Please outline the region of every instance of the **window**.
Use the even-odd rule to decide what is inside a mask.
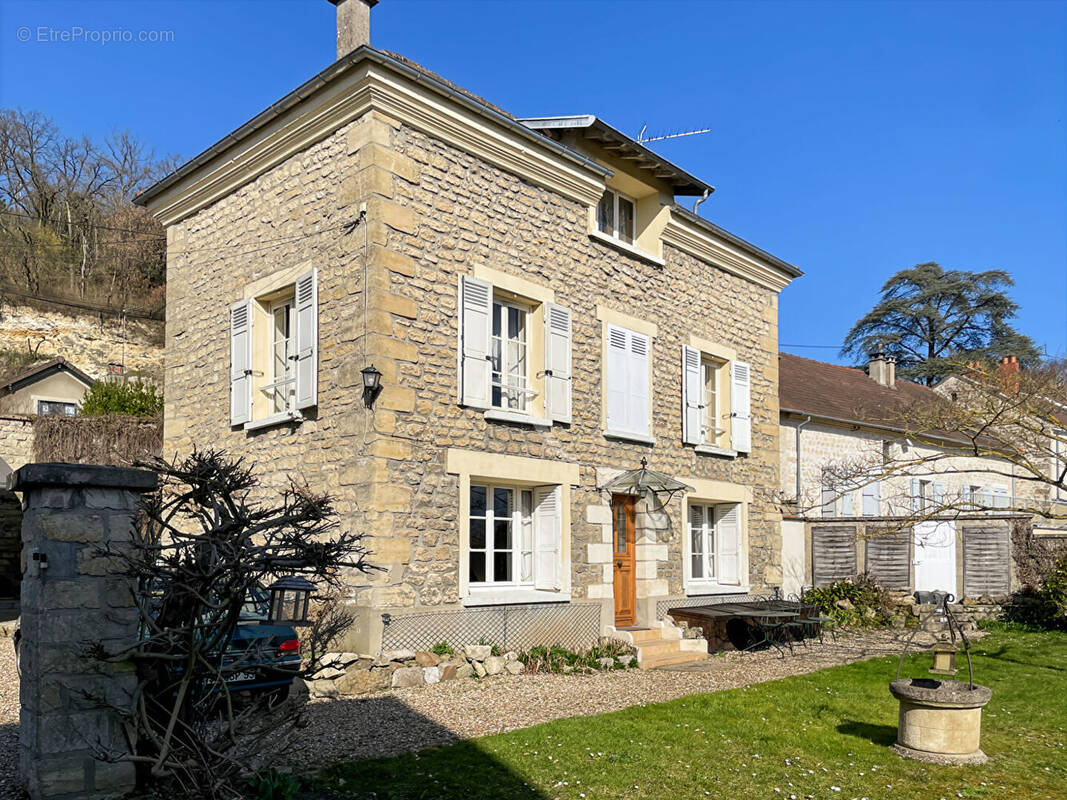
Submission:
[[[469,584],[496,584],[533,585],[533,490],[473,484],[470,489],[469,534]]]
[[[735,452],[748,452],[751,448],[750,370],[747,362],[718,358],[686,344],[682,346],[683,397],[683,443],[696,445],[698,451],[718,453],[731,449]]]
[[[40,415],[57,415],[71,417],[75,416],[77,412],[77,404],[72,402],[54,401],[39,400],[37,406],[37,413]]]
[[[941,507],[944,494],[943,485],[932,480],[922,479],[912,479],[912,510],[924,513],[934,513]]]
[[[497,291],[488,280],[461,275],[459,286],[459,402],[466,406],[485,410],[486,418],[549,425],[553,422],[571,423],[571,311],[545,299],[539,302],[505,290]],[[539,351],[534,342],[543,342],[543,362],[533,363],[530,356]]]
[[[650,357],[651,341],[648,336],[608,323],[607,328],[606,389],[607,426],[609,434],[650,437]]]
[[[687,541],[689,554],[688,569],[690,583],[701,584],[739,585],[740,581],[740,548],[741,526],[740,504],[716,504],[690,503],[689,508],[689,533]]]
[[[272,340],[271,344],[272,358],[269,382],[260,390],[267,395],[272,413],[284,412],[291,408],[295,399],[295,380],[291,355],[292,339],[293,297],[275,302],[270,309]]]
[[[634,245],[635,201],[609,189],[603,196],[597,206],[597,227],[600,232],[631,245]]]
[[[472,593],[490,590],[541,590],[557,592],[561,589],[562,493],[560,486],[544,486],[528,487],[472,482],[469,489],[467,554],[467,572],[468,586]]]
[[[491,345],[492,349],[491,402],[492,407],[527,412],[529,394],[527,356],[527,310],[511,303],[494,300],[492,308],[492,326]]]
[[[268,292],[236,303],[229,310],[229,329],[231,358],[230,381],[230,425],[241,425],[249,429],[284,421],[300,421],[300,412],[317,404],[318,349],[317,344],[317,271],[313,269],[299,275],[295,282],[276,286]]]
[[[704,405],[702,417],[702,430],[704,442],[714,446],[718,446],[719,440],[725,429],[720,426],[721,418],[719,400],[719,372],[722,365],[706,358],[701,361],[701,382],[704,388]]]

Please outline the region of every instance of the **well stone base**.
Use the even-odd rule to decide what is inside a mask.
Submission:
[[[982,764],[987,762],[988,758],[981,749],[968,754],[952,754],[936,753],[918,750],[899,744],[893,744],[890,748],[903,757],[919,761],[944,765],[963,765]]]

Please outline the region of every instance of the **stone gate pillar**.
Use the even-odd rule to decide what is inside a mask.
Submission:
[[[157,475],[148,471],[111,467],[65,464],[27,464],[13,474],[12,489],[23,493],[22,552],[24,572],[21,590],[20,701],[20,774],[31,798],[99,798],[119,796],[134,787],[134,768],[129,762],[109,763],[94,756],[103,750],[114,753],[126,752],[125,738],[117,717],[92,698],[103,697],[117,705],[130,697],[136,682],[130,663],[104,664],[86,656],[86,645],[97,642],[112,651],[137,639],[137,614],[126,580],[117,574],[111,558],[100,554],[100,548],[123,549],[131,546],[140,493],[156,489]]]

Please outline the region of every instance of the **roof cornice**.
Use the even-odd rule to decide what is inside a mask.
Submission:
[[[588,205],[598,202],[604,190],[604,178],[613,174],[611,170],[530,129],[491,106],[461,92],[436,77],[370,47],[361,47],[338,61],[141,194],[135,201],[147,208],[167,227],[215,202],[366,113],[375,109],[531,182]]]
[[[675,247],[699,259],[779,293],[795,278],[803,274],[799,269],[777,258],[706,220],[678,206],[669,207],[670,215],[662,236],[664,243]]]

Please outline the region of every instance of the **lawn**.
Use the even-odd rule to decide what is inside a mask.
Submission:
[[[983,766],[959,767],[935,766],[902,759],[886,747],[895,740],[897,706],[886,685],[896,672],[896,659],[883,658],[739,689],[690,697],[594,717],[566,719],[402,757],[345,763],[321,774],[314,789],[330,797],[394,799],[421,798],[558,798],[565,800],[608,798],[829,798],[834,799],[1067,798],[1067,634],[998,630],[973,646],[975,680],[993,688],[993,699],[984,711],[982,744],[991,761]],[[920,676],[930,665],[929,656],[913,656],[905,664],[905,675]]]

